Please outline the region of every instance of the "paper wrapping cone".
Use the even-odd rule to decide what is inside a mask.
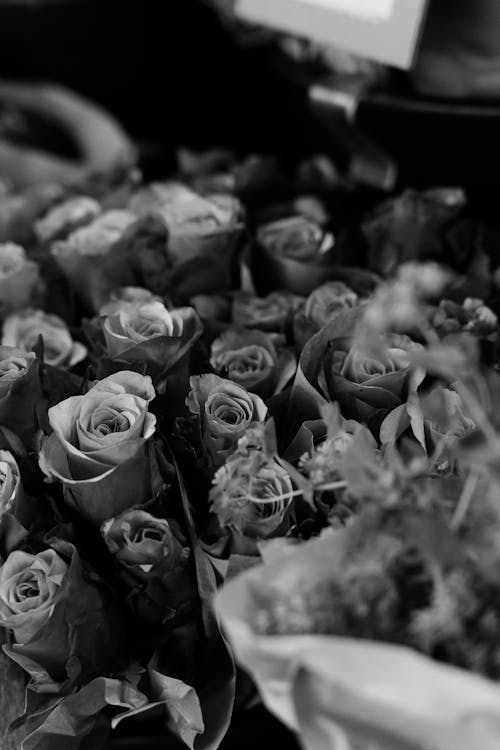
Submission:
[[[218,595],[217,606],[225,629],[232,645],[236,659],[252,676],[268,709],[289,727],[298,731],[306,750],[497,750],[500,746],[500,687],[491,681],[459,669],[438,663],[405,647],[370,641],[327,636],[304,635],[296,636],[260,636],[253,631],[249,621],[254,603],[252,589],[263,575],[272,576],[272,566],[287,564],[281,560],[271,565],[255,568],[232,580]]]

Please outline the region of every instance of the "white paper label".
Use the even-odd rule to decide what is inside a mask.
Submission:
[[[302,0],[306,3],[315,6],[319,6],[364,20],[375,22],[386,21],[390,19],[394,9],[394,0]]]
[[[236,11],[241,18],[254,23],[266,25],[284,32],[310,38],[321,43],[340,48],[352,53],[401,68],[411,67],[415,54],[428,0],[237,0]]]

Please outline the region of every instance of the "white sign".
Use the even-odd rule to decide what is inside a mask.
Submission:
[[[322,43],[340,48],[352,53],[401,68],[410,68],[413,62],[426,9],[429,0],[237,0],[236,9],[240,17],[251,22],[266,25],[279,30],[315,40]]]

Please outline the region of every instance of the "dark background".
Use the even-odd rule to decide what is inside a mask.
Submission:
[[[311,146],[313,135],[308,124],[304,88],[275,70],[269,58],[275,53],[271,46],[241,49],[210,8],[195,0],[76,0],[53,2],[0,4],[0,77],[20,79],[57,81],[99,102],[112,112],[139,142],[161,142],[167,148],[182,144],[200,147],[217,144],[261,151],[304,150]]]
[[[230,147],[241,153],[258,152],[278,154],[286,161],[304,154],[325,151],[336,156],[336,133],[319,128],[307,105],[307,85],[322,72],[301,69],[271,42],[249,47],[241,46],[209,7],[196,0],[0,0],[0,77],[22,80],[47,80],[59,82],[97,101],[114,114],[139,144],[148,179],[165,175],[173,168],[175,148],[182,144],[196,148],[215,146]],[[499,102],[457,102],[417,98],[410,90],[405,76],[392,74],[388,96],[361,107],[359,120],[361,127],[397,161],[400,169],[399,187],[409,184],[418,187],[439,184],[460,184],[469,188],[477,203],[495,215],[491,192],[500,188]]]

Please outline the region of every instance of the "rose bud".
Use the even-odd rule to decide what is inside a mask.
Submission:
[[[5,450],[0,450],[0,517],[4,512],[15,513],[16,505],[22,498],[23,494],[23,490],[19,468],[15,459],[9,451]]]
[[[12,551],[0,569],[0,624],[12,630],[16,643],[4,649],[9,657],[18,662],[29,672],[35,685],[43,692],[52,692],[60,686],[54,686],[54,680],[69,687],[87,682],[110,668],[123,641],[119,620],[110,600],[104,599],[103,589],[89,584],[83,575],[81,562],[77,552],[70,544],[64,550],[72,555],[68,563],[52,548],[35,555],[19,550]]]
[[[212,343],[210,364],[218,374],[229,379],[264,398],[271,396],[281,391],[294,376],[296,369],[296,360],[294,354],[288,350],[283,348],[278,352],[272,340],[271,336],[262,331],[240,328],[232,328],[225,332]]]
[[[293,315],[303,304],[303,298],[284,292],[273,292],[265,297],[259,297],[244,293],[236,294],[233,301],[232,317],[234,325],[250,328],[257,328],[265,331],[278,332],[283,332],[287,323]]]
[[[122,236],[124,232],[135,220],[135,216],[128,211],[112,210],[98,216],[91,223],[72,232],[66,241],[55,243],[52,252],[58,261],[71,263],[73,256],[96,257],[106,254],[114,243]]]
[[[130,510],[117,517],[105,521],[101,528],[102,535],[109,550],[120,563],[128,567],[139,567],[143,573],[149,573],[154,566],[168,559],[174,563],[176,558],[182,553],[183,547],[174,536],[169,523],[166,519],[157,518],[144,510]]]
[[[134,617],[142,629],[147,628],[159,629],[164,637],[166,622],[169,628],[175,628],[179,620],[185,622],[186,613],[196,611],[198,604],[198,591],[189,548],[181,543],[182,536],[176,536],[176,522],[156,517],[141,509],[132,509],[115,518],[107,520],[101,527],[101,532],[108,548],[118,564],[120,581],[128,588],[127,603]]]
[[[85,395],[72,397],[49,409],[48,414],[49,422],[54,432],[43,441],[39,459],[42,470],[49,478],[63,482],[65,502],[92,522],[100,523],[126,509],[150,499],[158,487],[152,475],[149,444],[155,431],[156,417],[147,411],[149,404],[156,396],[150,377],[122,370],[98,382]]]
[[[51,366],[69,369],[85,359],[87,355],[87,349],[83,344],[74,341],[64,321],[56,315],[46,313],[41,310],[28,309],[11,315],[4,321],[2,340],[2,345],[17,347],[25,352],[31,352],[36,345],[40,336],[43,338],[45,362]]]
[[[101,320],[107,355],[128,362],[145,361],[152,374],[157,377],[163,376],[175,366],[189,351],[202,333],[203,327],[193,308],[180,308],[169,312],[162,302],[156,300],[144,303],[130,303],[113,312],[104,315]]]
[[[41,398],[40,363],[34,353],[26,353],[20,349],[14,347],[0,346],[0,425],[5,426],[20,437],[27,446],[31,444],[36,428],[36,410]]]
[[[261,422],[266,418],[267,408],[259,396],[248,392],[242,386],[213,374],[205,374],[200,376],[191,376],[190,381],[191,390],[186,400],[186,404],[191,413],[199,416],[204,444],[214,464],[219,465],[223,463],[228,455],[235,449],[238,439],[243,435],[253,422]]]
[[[24,249],[20,246],[12,243],[0,244],[0,310],[5,311],[22,308],[31,303],[33,299],[41,289],[41,281],[38,264],[27,259]]]
[[[37,221],[34,226],[36,235],[41,242],[48,242],[60,239],[82,227],[92,222],[101,212],[101,208],[98,202],[92,198],[85,196],[76,196],[65,201],[51,208],[45,216]]]

